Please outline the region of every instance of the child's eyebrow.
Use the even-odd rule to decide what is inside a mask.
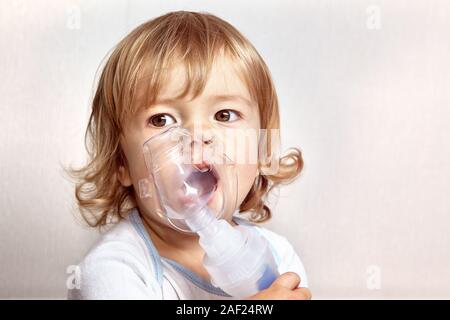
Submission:
[[[253,104],[250,100],[238,94],[232,94],[230,95],[214,95],[209,97],[209,100],[213,103],[228,101],[233,101],[233,100],[242,102],[250,106]]]
[[[253,105],[252,101],[238,94],[226,94],[224,95],[212,95],[207,98],[207,101],[211,104],[228,101],[239,101],[244,103],[248,105],[249,106]],[[161,98],[163,99],[158,99],[152,104],[155,105],[174,104],[180,102],[181,100],[174,98]]]

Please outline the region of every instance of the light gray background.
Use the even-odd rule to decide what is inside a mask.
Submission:
[[[162,13],[179,9],[209,11],[231,22],[253,42],[267,62],[273,74],[281,104],[283,147],[299,146],[304,153],[305,167],[302,177],[294,184],[281,190],[273,220],[266,226],[284,235],[292,242],[306,266],[314,298],[450,298],[450,142],[450,91],[450,2],[443,1],[118,1],[0,1],[0,111],[1,129],[0,142],[0,298],[65,297],[66,268],[81,259],[98,234],[82,227],[75,213],[72,185],[64,179],[60,165],[81,164],[85,157],[83,139],[96,70],[106,53],[135,26]]]

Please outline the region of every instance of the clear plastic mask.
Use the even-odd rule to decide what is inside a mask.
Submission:
[[[196,232],[192,230],[185,221],[193,218],[206,208],[215,215],[217,219],[222,218],[227,213],[234,212],[237,204],[238,180],[235,163],[225,154],[223,142],[215,135],[206,141],[194,138],[189,131],[181,127],[177,126],[168,129],[159,134],[148,139],[143,145],[143,152],[149,175],[139,181],[139,193],[142,201],[151,201],[158,215],[168,220],[172,227],[182,232]]]

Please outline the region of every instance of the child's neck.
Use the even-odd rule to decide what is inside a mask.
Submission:
[[[197,234],[189,233],[183,233],[147,217],[145,215],[141,215],[145,227],[150,237],[160,256],[166,258],[176,261],[187,268],[195,272],[209,281],[209,276],[203,266],[203,257],[205,252],[199,244],[199,238]],[[230,216],[230,218],[226,220],[232,225],[236,225]]]
[[[152,219],[143,216],[144,224],[155,246],[159,252],[162,248],[162,251],[170,250],[177,251],[188,251],[190,252],[195,251],[199,251],[200,245],[199,247],[198,240],[199,238],[197,234],[189,233],[184,233],[177,231],[170,227],[160,223]]]

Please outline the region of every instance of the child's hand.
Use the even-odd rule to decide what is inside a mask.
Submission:
[[[293,272],[286,272],[278,277],[272,284],[270,287],[248,298],[254,300],[311,300],[311,292],[306,288],[297,288],[301,280],[297,274]]]

